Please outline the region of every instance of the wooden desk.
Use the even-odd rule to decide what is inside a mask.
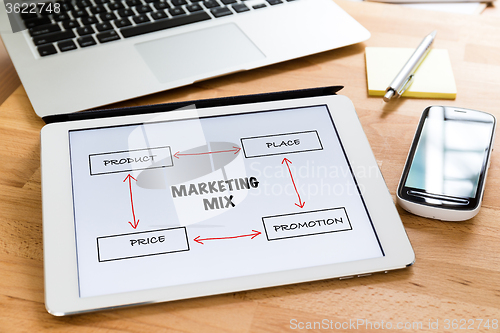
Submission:
[[[389,322],[395,327],[399,322],[403,325],[422,324],[406,331],[428,331],[429,321],[438,322],[440,331],[445,331],[446,320],[467,320],[465,328],[473,321],[476,331],[489,332],[497,331],[492,320],[500,320],[500,154],[498,148],[494,151],[482,209],[476,218],[461,223],[442,222],[418,217],[399,210],[416,255],[416,264],[408,269],[351,280],[331,280],[109,311],[63,318],[52,317],[44,310],[41,199],[40,195],[39,134],[43,122],[35,116],[23,88],[19,87],[0,108],[0,332],[30,331],[159,332],[271,332],[292,331],[291,319],[302,323],[325,320],[342,323],[359,320],[370,321],[374,326]],[[373,37],[364,43],[260,69],[219,78],[128,102],[121,105],[153,103],[301,88],[337,84],[346,85],[342,93],[353,101],[389,189],[393,195],[421,112],[427,106],[433,104],[453,105],[492,112],[500,119],[500,23],[495,16],[468,16],[418,11],[399,7],[373,3],[355,3],[338,0],[339,4],[371,31]],[[458,88],[456,101],[403,99],[391,104],[367,96],[364,57],[364,46],[388,46],[415,47],[425,35],[435,29],[439,30],[435,47],[449,49]],[[480,319],[489,320],[490,329],[477,328]]]
[[[20,81],[6,50],[0,37],[0,105],[5,101],[20,84]]]

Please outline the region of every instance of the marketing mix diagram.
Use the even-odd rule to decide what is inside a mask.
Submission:
[[[364,205],[326,105],[310,107],[160,122],[84,130],[70,131],[70,141],[80,296],[84,297],[215,280],[357,260],[383,256],[383,252]]]

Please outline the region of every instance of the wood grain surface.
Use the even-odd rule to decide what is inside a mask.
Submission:
[[[20,84],[20,80],[8,55],[3,43],[2,39],[0,37],[0,105],[5,101]]]
[[[298,326],[316,322],[333,326],[331,330],[316,325],[316,331],[380,331],[380,325],[391,323],[393,329],[402,326],[402,332],[444,331],[453,332],[465,327],[478,332],[499,332],[500,306],[500,149],[494,149],[482,209],[475,218],[464,222],[444,222],[418,217],[398,209],[416,254],[416,265],[404,270],[348,280],[329,280],[137,307],[127,308],[61,318],[53,317],[45,311],[44,304],[39,132],[44,124],[35,114],[23,88],[19,86],[0,107],[0,332],[283,332],[306,331]],[[368,29],[373,34],[367,42],[259,69],[210,80],[116,105],[136,105],[274,91],[340,84],[346,86],[340,93],[352,99],[390,191],[394,195],[403,166],[421,111],[429,105],[451,105],[487,111],[500,118],[500,21],[497,15],[466,15],[426,12],[378,3],[356,3],[339,0],[336,2]],[[425,35],[435,29],[439,32],[434,47],[448,49],[458,88],[457,100],[402,99],[386,105],[381,98],[367,97],[364,51],[365,46],[415,47]],[[335,330],[335,323],[345,324],[351,321],[361,325]],[[2,54],[0,72],[9,66]],[[0,85],[11,81],[0,74]]]

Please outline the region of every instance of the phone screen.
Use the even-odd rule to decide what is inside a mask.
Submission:
[[[405,170],[404,188],[401,194],[421,198],[427,203],[443,204],[436,201],[444,200],[445,204],[457,205],[466,208],[475,204],[479,195],[487,165],[486,164],[492,141],[495,119],[490,115],[483,112],[445,107],[431,107],[424,110],[410,154],[408,163]]]

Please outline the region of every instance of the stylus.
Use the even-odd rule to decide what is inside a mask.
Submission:
[[[418,67],[425,58],[428,53],[433,42],[435,38],[437,31],[435,30],[425,37],[409,59],[389,86],[386,90],[386,92],[383,98],[384,102],[389,102],[391,98],[395,96],[399,98],[408,88],[411,84],[413,80],[416,71]]]

